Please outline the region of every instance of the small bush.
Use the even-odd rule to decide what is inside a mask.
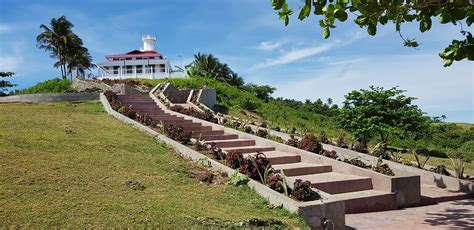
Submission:
[[[376,165],[372,168],[373,170],[373,171],[384,174],[390,176],[392,176],[396,175],[394,173],[387,164],[383,163],[382,159],[379,158]]]
[[[316,192],[311,189],[312,186],[310,181],[303,181],[300,179],[296,179],[295,183],[294,181],[294,186],[290,196],[291,197],[297,200],[302,201],[308,201],[315,200],[320,198],[320,195]]]
[[[257,136],[265,138],[268,134],[267,130],[263,129],[258,129],[256,133]]]
[[[210,152],[210,153],[213,157],[213,158],[218,160],[222,160],[226,159],[226,155],[221,148],[217,147],[215,143],[211,143]]]
[[[269,161],[263,153],[259,152],[255,157],[250,156],[246,159],[243,160],[241,164],[239,169],[241,173],[255,180],[258,180],[262,182],[264,172],[266,171],[268,166],[271,166]]]
[[[323,151],[321,155],[323,155],[323,156],[331,158],[336,159],[338,156],[336,151],[332,150],[333,151]]]
[[[217,124],[218,123],[218,119],[214,114],[213,112],[208,110],[204,110],[204,112],[199,111],[192,108],[191,107],[187,108],[184,107],[179,105],[175,105],[170,108],[170,109],[176,112],[188,115],[194,117]]]
[[[448,176],[452,176],[451,175],[447,169],[445,165],[439,165],[435,167],[430,169],[430,171],[440,174]]]
[[[55,78],[45,81],[41,82],[29,88],[14,91],[14,94],[31,94],[50,93],[61,93],[76,92],[72,87],[70,81],[66,79],[63,79]]]
[[[329,140],[326,133],[323,131],[321,131],[319,135],[319,139],[321,143],[329,144],[327,143],[329,143]]]
[[[242,160],[243,162],[243,157],[242,153],[234,151],[233,151],[226,153],[226,159],[225,159],[228,166],[234,169],[236,169],[240,167]]]
[[[249,180],[250,181],[248,177],[239,173],[238,171],[234,171],[232,175],[229,178],[227,182],[228,184],[236,186],[240,186],[248,184]]]
[[[344,134],[345,133],[340,133],[338,137],[336,139],[336,146],[343,148],[348,148],[347,141],[346,143],[346,138]]]
[[[266,122],[264,121],[263,121],[260,126],[260,127],[265,128],[269,127],[268,126]]]
[[[137,121],[147,126],[152,127],[157,127],[158,123],[159,125],[158,121],[153,119],[146,113],[147,114],[141,115],[137,114]]]
[[[299,144],[299,148],[304,150],[319,154],[322,150],[322,146],[314,135],[310,134],[306,135],[305,135]]]
[[[258,105],[257,102],[254,101],[249,99],[245,99],[240,102],[240,106],[241,108],[249,111],[254,112],[258,109]]]
[[[290,135],[290,139],[287,140],[286,144],[290,146],[298,148],[299,146],[299,141],[298,139],[293,136],[295,135]]]
[[[183,144],[187,144],[190,142],[191,138],[191,132],[187,131],[184,131],[182,127],[171,125],[165,125],[164,127],[164,131],[170,138],[179,142]]]
[[[137,118],[137,114],[135,110],[132,109],[130,105],[124,104],[123,103],[117,111],[125,116],[129,117],[131,119],[135,120]]]
[[[267,186],[272,189],[281,193],[282,193],[286,190],[282,187],[284,186],[283,179],[279,174],[273,173],[269,175],[267,179]]]
[[[245,126],[244,131],[245,132],[251,134],[253,134],[254,133],[251,127],[249,126]]]
[[[372,166],[368,165],[361,160],[357,158],[354,158],[350,160],[346,159],[344,159],[344,162],[354,165],[358,167],[364,168],[366,169],[370,169],[371,167]]]

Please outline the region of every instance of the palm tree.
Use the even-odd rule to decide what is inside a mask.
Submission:
[[[83,45],[82,40],[75,34],[72,31],[73,24],[67,20],[65,16],[62,16],[57,19],[53,18],[50,23],[50,27],[43,24],[39,27],[43,30],[37,37],[37,47],[50,52],[50,57],[58,59],[54,66],[61,69],[61,74],[63,79],[66,79],[68,73],[71,74],[73,68],[79,68],[83,70],[92,67],[91,61],[92,61],[91,57],[87,49]]]

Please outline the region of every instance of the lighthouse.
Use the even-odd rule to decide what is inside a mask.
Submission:
[[[155,50],[156,36],[150,35],[143,35],[142,37],[143,47],[142,51],[153,51]]]
[[[188,77],[184,71],[173,70],[169,60],[162,55],[159,51],[155,50],[156,36],[152,35],[143,35],[141,39],[143,47],[139,50],[135,50],[122,54],[106,55],[106,61],[104,62],[98,63],[99,69],[99,78],[116,79],[139,78],[155,79],[156,78],[179,78]]]

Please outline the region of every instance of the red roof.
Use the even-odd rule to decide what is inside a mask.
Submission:
[[[136,57],[160,57],[158,58],[162,59],[162,54],[157,51],[144,51],[134,50],[125,54],[121,54],[109,55],[106,56],[107,59],[112,58],[119,58]]]

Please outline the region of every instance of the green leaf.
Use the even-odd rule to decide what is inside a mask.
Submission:
[[[320,27],[325,28],[326,26],[325,22],[323,22],[325,21],[321,19],[320,21],[319,19],[319,23]]]
[[[375,24],[369,24],[367,30],[368,34],[372,36],[376,35],[376,33],[377,29]]]
[[[431,27],[431,18],[425,18],[425,19],[420,21],[419,31],[420,30],[422,32],[428,31]]]
[[[343,22],[347,20],[348,16],[348,14],[343,10],[339,10],[335,13],[335,17],[340,21]]]
[[[309,17],[311,10],[310,6],[311,8],[311,6],[306,5],[304,6],[303,6],[300,12],[298,18],[300,19],[298,20],[303,20],[307,17]]]
[[[272,6],[274,10],[280,10],[284,4],[285,4],[286,0],[272,0]]]
[[[323,38],[325,39],[329,38],[330,34],[330,32],[329,28],[325,28],[323,32]]]
[[[469,16],[466,20],[466,23],[468,26],[472,26],[471,25],[474,21],[474,14],[473,16]]]

